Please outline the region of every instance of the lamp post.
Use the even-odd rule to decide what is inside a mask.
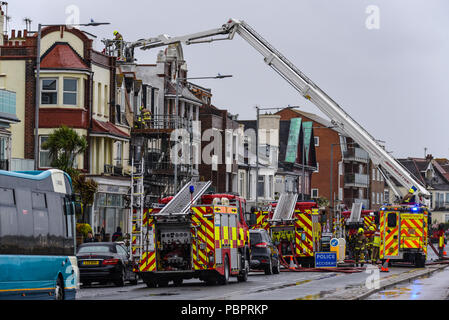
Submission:
[[[40,91],[40,72],[41,56],[40,52],[42,31],[42,27],[59,26],[68,26],[64,24],[40,24],[39,22],[38,27],[37,47],[36,58],[36,85],[35,108],[35,126],[34,153],[35,163],[34,167],[37,171],[39,168],[38,160],[39,148],[39,137],[38,133],[39,125],[39,114],[41,94]],[[99,22],[91,22],[87,24],[77,24],[69,25],[74,27],[77,26],[95,26],[106,25],[111,24],[106,22],[101,23]]]
[[[194,80],[213,79],[219,79],[230,78],[234,75],[222,75],[218,73],[218,76],[196,77],[184,78],[176,77],[176,89],[175,104],[176,108],[175,112],[179,118],[179,97],[180,81]],[[174,164],[174,196],[177,192],[177,178],[178,180],[177,173],[177,159],[175,159]],[[192,150],[193,144],[193,129],[191,123],[190,128],[191,128],[190,137],[190,150],[191,166],[193,167],[193,154]],[[178,128],[178,122],[175,117],[175,133]],[[191,169],[193,173],[193,168]]]

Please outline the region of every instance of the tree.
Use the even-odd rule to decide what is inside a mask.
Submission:
[[[86,178],[85,176],[81,175],[78,169],[74,168],[74,161],[76,156],[85,152],[87,148],[87,139],[83,136],[79,136],[74,129],[68,127],[63,125],[58,129],[53,132],[45,143],[43,143],[42,148],[49,151],[51,162],[51,166],[68,173],[72,179],[74,192],[80,195],[82,206],[82,219],[84,222],[84,213],[86,207],[93,204],[94,194],[96,193],[98,185],[94,180]]]
[[[49,150],[49,154],[51,161],[51,166],[68,173],[72,178],[80,173],[77,170],[73,168],[76,155],[84,153],[87,148],[87,142],[86,138],[77,134],[75,130],[63,125],[52,133],[47,140],[41,147],[45,150]]]

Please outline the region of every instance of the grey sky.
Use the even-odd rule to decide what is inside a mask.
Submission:
[[[281,52],[330,96],[347,112],[375,137],[386,142],[386,147],[396,157],[423,157],[425,146],[436,157],[449,157],[449,62],[449,2],[445,0],[281,0],[274,1],[260,0],[195,1],[175,0],[170,1],[40,0],[9,1],[10,28],[25,29],[24,16],[32,19],[32,30],[36,29],[37,23],[65,23],[66,7],[73,4],[80,8],[80,19],[82,23],[93,20],[111,22],[111,26],[84,29],[97,35],[99,39],[112,37],[113,30],[119,30],[126,40],[134,40],[165,34],[176,36],[219,27],[231,17],[244,20]],[[269,107],[284,107],[288,105],[302,105],[304,110],[322,115],[314,105],[306,101],[288,84],[264,63],[262,57],[237,35],[234,40],[183,47],[190,77],[212,76],[218,74],[233,74],[233,78],[221,80],[197,80],[198,84],[213,89],[213,104],[240,115],[239,119],[254,119],[256,114],[254,106]],[[364,24],[369,15],[364,11],[371,4],[380,8],[380,30],[368,30]],[[139,63],[154,63],[157,52],[138,52]],[[101,43],[97,40],[96,49],[101,50]]]

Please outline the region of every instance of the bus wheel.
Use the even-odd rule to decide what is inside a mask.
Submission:
[[[61,277],[58,277],[58,279],[56,283],[55,292],[55,300],[64,300],[65,296],[64,287],[63,281]]]

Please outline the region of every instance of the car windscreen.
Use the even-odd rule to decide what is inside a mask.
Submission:
[[[250,242],[253,246],[254,245],[258,244],[262,242],[262,235],[259,233],[250,233]]]
[[[79,248],[78,253],[106,253],[113,252],[113,250],[111,246],[103,245],[96,245],[94,246],[84,246]]]

